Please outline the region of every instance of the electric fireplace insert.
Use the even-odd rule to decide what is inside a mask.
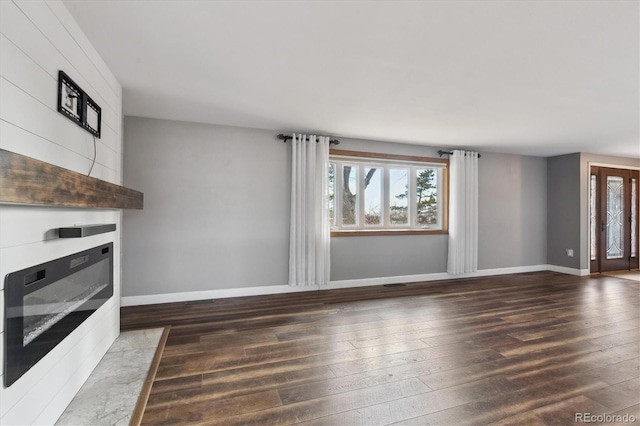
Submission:
[[[8,274],[5,279],[5,326],[4,387],[10,386],[49,352],[113,295],[113,243],[108,243],[91,249]]]

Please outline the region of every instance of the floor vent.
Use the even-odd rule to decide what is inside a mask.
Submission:
[[[405,285],[406,284],[398,283],[396,284],[386,284],[382,286],[390,288],[399,287],[404,287]]]
[[[187,305],[206,304],[210,303],[214,303],[214,299],[207,299],[203,300],[196,300],[183,302]]]

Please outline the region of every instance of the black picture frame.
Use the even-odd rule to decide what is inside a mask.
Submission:
[[[59,72],[58,95],[58,101],[57,110],[66,117],[82,127],[83,117],[83,111],[82,113],[84,93],[81,89],[67,74],[60,70]]]
[[[99,139],[101,135],[101,107],[85,92],[65,73],[59,69],[58,98],[58,103],[57,110],[66,117]]]
[[[100,138],[101,134],[101,107],[99,106],[85,93],[82,106],[83,112],[83,127],[97,138]]]

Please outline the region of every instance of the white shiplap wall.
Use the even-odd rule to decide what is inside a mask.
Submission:
[[[102,137],[96,141],[97,158],[91,176],[118,184],[122,184],[122,88],[64,6],[60,1],[0,0],[0,148],[15,152],[85,174],[89,172],[94,154],[94,141],[91,135],[57,112],[57,74],[62,69],[102,107]],[[119,333],[121,212],[116,210],[79,209],[11,205],[0,205],[0,306],[4,305],[4,278],[8,273],[108,242],[114,241],[114,296],[42,360],[9,388],[0,388],[0,424],[53,424],[73,397]],[[58,227],[95,223],[117,223],[118,232],[72,240],[58,239],[55,231]],[[4,352],[4,330],[0,324],[0,353]]]

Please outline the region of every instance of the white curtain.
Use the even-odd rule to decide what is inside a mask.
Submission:
[[[289,285],[296,286],[328,285],[330,278],[330,229],[327,205],[328,183],[329,137],[298,135],[294,134],[292,142],[291,222],[290,228],[289,277]]]
[[[478,153],[459,150],[454,150],[450,158],[450,191],[448,261],[447,272],[451,274],[459,274],[477,271],[478,236]]]

